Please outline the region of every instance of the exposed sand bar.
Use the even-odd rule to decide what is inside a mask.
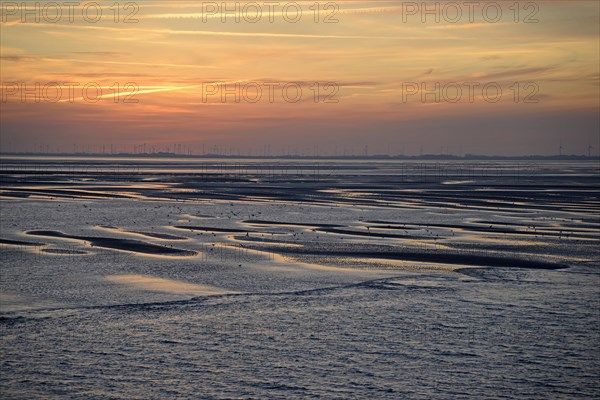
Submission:
[[[113,238],[102,237],[82,236],[70,235],[56,231],[37,230],[25,232],[31,235],[59,238],[88,242],[93,246],[117,250],[128,251],[136,253],[151,255],[176,256],[196,256],[197,252],[152,244],[137,240]]]
[[[315,223],[307,223],[285,222],[274,221],[256,220],[246,220],[242,222],[247,224],[258,225],[268,225],[266,226],[273,225],[291,226],[306,227],[323,227],[323,228],[327,227],[331,228],[340,227],[344,227],[344,225],[329,224]]]
[[[182,230],[199,231],[209,232],[222,233],[244,233],[248,232],[255,233],[261,233],[259,232],[246,230],[230,228],[218,228],[212,227],[190,226],[181,226],[173,226],[173,228]]]
[[[155,240],[165,240],[169,241],[182,240],[188,240],[188,238],[180,236],[173,235],[165,233],[154,232],[138,231],[126,230],[119,228],[107,226],[99,226],[98,228],[111,231],[118,234],[129,235],[140,236],[148,238]]]

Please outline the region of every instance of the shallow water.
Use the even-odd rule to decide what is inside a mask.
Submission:
[[[362,162],[265,160],[213,161],[209,169],[205,160],[61,159],[2,159],[0,260],[1,262],[2,395],[7,398],[318,398],[591,398],[600,396],[600,309],[598,164],[546,162],[515,166],[513,162],[451,163]]]

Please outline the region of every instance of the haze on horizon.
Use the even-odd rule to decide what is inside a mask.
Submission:
[[[65,13],[54,23],[54,11],[39,18],[7,8],[10,2],[3,1],[0,28],[0,75],[2,86],[0,151],[70,152],[76,149],[107,153],[111,145],[122,151],[173,151],[177,144],[197,155],[215,148],[259,155],[268,145],[269,153],[363,154],[366,145],[370,154],[469,153],[497,155],[557,154],[561,145],[563,154],[598,154],[600,146],[599,2],[592,1],[552,1],[518,2],[518,16],[507,2],[480,1],[470,20],[467,7],[455,23],[453,10],[430,16],[406,7],[411,1],[353,1],[323,2],[301,1],[301,20],[291,23],[294,13],[283,16],[283,2],[269,14],[263,1],[261,18],[256,21],[249,2],[241,2],[238,11],[214,9],[222,2],[143,0],[135,2],[137,9],[120,2],[117,23],[112,2],[99,1],[104,16],[94,23],[83,17],[81,6],[74,9],[72,22]],[[437,83],[448,90],[441,101],[435,101],[435,95],[409,94],[417,88],[435,89]],[[492,23],[481,11],[489,3],[501,4],[502,17]],[[82,86],[101,87],[103,97],[94,103],[82,98]],[[503,94],[492,102],[481,90],[488,85],[501,88]],[[281,93],[286,84],[303,92],[294,102]],[[35,91],[36,84],[48,89],[22,95],[23,86]],[[430,7],[442,7],[449,2],[429,2]],[[262,96],[256,101],[256,84],[262,88]],[[28,8],[46,2],[27,1]],[[456,100],[458,86],[464,90],[461,97]],[[471,98],[466,90],[475,83]],[[55,83],[63,88],[58,98]],[[275,88],[271,100],[267,87]],[[223,99],[223,88],[231,90]]]

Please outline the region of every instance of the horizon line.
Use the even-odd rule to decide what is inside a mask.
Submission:
[[[315,155],[293,155],[289,154],[271,155],[230,155],[214,153],[198,154],[185,154],[169,152],[141,153],[99,153],[73,152],[55,153],[33,152],[0,152],[0,157],[11,156],[33,156],[56,157],[85,157],[120,158],[124,157],[137,158],[157,158],[210,159],[266,159],[311,160],[320,159],[343,160],[412,160],[416,159],[431,160],[475,160],[480,159],[517,160],[521,159],[528,160],[579,160],[600,161],[600,155],[570,154],[543,155],[539,154],[519,155],[496,155],[467,153],[463,155],[432,153],[417,155],[398,154],[394,155],[387,154],[359,155],[335,155],[331,154]]]

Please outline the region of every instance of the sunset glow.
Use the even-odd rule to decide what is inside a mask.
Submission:
[[[599,95],[599,4],[592,1],[541,1],[532,5],[484,2],[477,6],[450,7],[448,2],[426,3],[438,13],[428,14],[417,2],[367,1],[278,3],[232,2],[157,1],[126,2],[82,2],[79,6],[44,8],[31,0],[25,10],[17,3],[3,1],[1,29],[2,151],[70,152],[77,151],[101,152],[111,145],[120,151],[134,152],[138,145],[161,152],[185,147],[187,153],[199,154],[213,148],[223,154],[261,154],[267,145],[273,154],[299,153],[360,154],[368,142],[372,153],[393,154],[428,152],[506,154],[556,154],[560,142],[568,153],[582,154],[597,143]],[[494,8],[485,8],[489,3],[500,4],[502,15],[496,19]],[[432,93],[422,96],[421,87],[440,93],[441,101]],[[497,87],[503,90],[496,100]]]

